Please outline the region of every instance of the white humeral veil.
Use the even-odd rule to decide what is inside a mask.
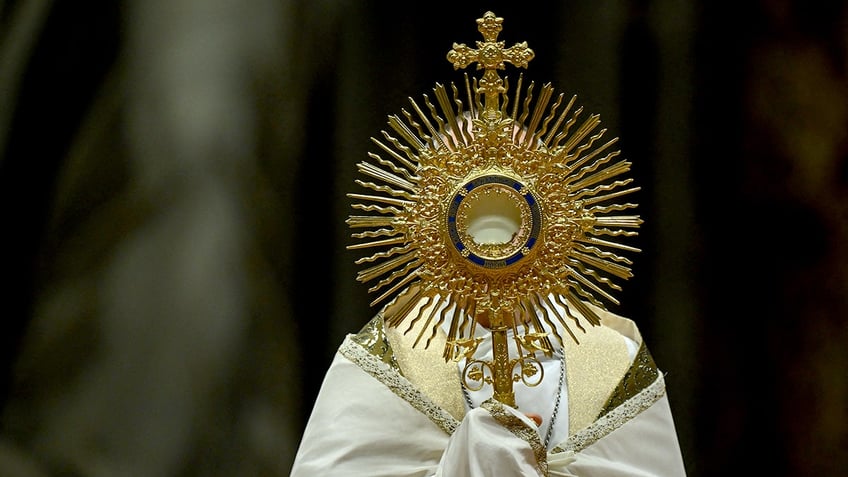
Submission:
[[[594,384],[589,373],[582,382],[578,373],[568,375],[569,406],[585,410],[601,417],[581,421],[578,413],[566,411],[572,426],[568,438],[547,451],[533,422],[519,411],[492,400],[466,413],[456,364],[441,361],[441,349],[410,350],[397,333],[383,329],[379,314],[359,335],[350,335],[344,340],[328,370],[303,435],[291,473],[292,477],[339,476],[387,477],[420,476],[469,477],[492,476],[686,476],[662,373],[657,371],[651,359],[638,363],[647,351],[631,359],[631,366],[613,380],[619,386],[600,392],[607,406],[599,412],[592,400],[600,393],[583,391]],[[603,325],[595,328],[633,340],[645,350],[637,328],[631,321],[600,309]],[[593,353],[590,341],[575,347],[573,353],[566,352],[567,366],[579,369],[580,353]],[[415,363],[418,369],[406,372],[399,363]],[[419,353],[417,362],[409,359],[409,354]],[[631,381],[638,374],[644,379]]]

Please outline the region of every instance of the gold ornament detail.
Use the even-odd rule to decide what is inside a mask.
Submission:
[[[492,331],[495,355],[492,362],[471,361],[466,368],[465,381],[493,384],[495,399],[515,406],[511,383],[520,380],[532,386],[542,379],[536,352],[551,354],[551,335],[563,343],[555,321],[577,342],[572,326],[585,331],[582,320],[596,326],[601,320],[586,302],[605,309],[604,302],[619,303],[612,294],[621,289],[615,280],[631,278],[631,261],[620,253],[640,251],[622,241],[633,236],[643,220],[629,213],[637,204],[614,202],[619,198],[640,189],[624,176],[631,166],[614,147],[618,138],[604,141],[598,114],[581,119],[583,109],[545,83],[536,95],[532,81],[524,91],[521,75],[510,97],[508,81],[498,75],[507,63],[526,68],[534,55],[525,42],[506,48],[503,41],[497,41],[504,20],[487,11],[476,23],[484,39],[473,48],[455,43],[446,58],[458,69],[475,64],[484,71],[480,79],[465,77],[465,104],[456,85],[434,87],[435,103],[425,94],[421,105],[410,97],[411,110],[387,118],[391,131],[381,131],[382,139],[371,138],[379,150],[357,166],[363,177],[355,182],[369,192],[348,194],[362,215],[351,215],[347,221],[359,242],[347,248],[373,251],[355,262],[365,267],[357,275],[359,282],[376,282],[368,291],[377,295],[370,305],[385,304],[383,312],[387,325],[419,330],[414,344],[428,346],[440,326],[448,326],[448,341],[444,351],[445,360],[471,358],[477,346],[474,330],[481,321]],[[506,330],[513,329],[517,359],[509,359]]]

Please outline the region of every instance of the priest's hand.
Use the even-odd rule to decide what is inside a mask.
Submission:
[[[525,413],[525,415],[535,422],[537,426],[541,426],[542,422],[542,416],[536,413]]]

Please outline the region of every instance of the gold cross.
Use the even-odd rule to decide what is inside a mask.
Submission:
[[[517,66],[526,68],[529,62],[534,56],[534,52],[528,47],[526,42],[518,43],[509,48],[504,48],[505,42],[496,40],[503,27],[503,18],[495,16],[493,12],[489,11],[481,18],[477,19],[478,27],[485,41],[476,41],[478,49],[473,49],[464,44],[454,43],[453,48],[448,54],[448,60],[454,65],[455,69],[464,68],[474,62],[478,62],[478,69],[504,69],[507,61]]]
[[[499,69],[505,69],[505,63],[509,62],[518,67],[527,67],[529,62],[534,56],[534,52],[528,47],[526,42],[518,43],[508,48],[504,48],[505,42],[496,40],[503,27],[503,17],[497,17],[492,11],[487,11],[482,18],[477,19],[478,29],[485,40],[476,42],[477,49],[473,49],[462,43],[454,43],[452,48],[447,55],[447,60],[454,65],[454,69],[464,68],[475,62],[479,63],[476,68],[485,70],[480,83],[479,91],[484,93],[486,104],[485,109],[490,110],[497,109],[498,101],[498,95],[504,92],[503,81],[495,71]]]

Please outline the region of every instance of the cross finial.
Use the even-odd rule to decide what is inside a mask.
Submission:
[[[478,29],[484,38],[484,42],[476,41],[477,49],[473,49],[462,43],[454,43],[453,48],[447,55],[448,60],[454,65],[455,69],[464,68],[475,62],[478,62],[478,69],[504,69],[507,61],[517,66],[526,68],[529,62],[534,56],[534,52],[528,47],[526,42],[518,43],[508,48],[504,48],[505,42],[496,40],[502,30],[503,18],[496,16],[493,12],[487,11],[482,18],[477,19]]]
[[[503,81],[495,70],[505,69],[505,63],[509,62],[518,67],[527,67],[529,62],[534,56],[534,52],[528,47],[526,42],[518,43],[508,48],[504,48],[505,42],[496,40],[503,27],[503,17],[497,17],[492,11],[487,11],[482,18],[477,19],[478,29],[485,40],[476,42],[477,49],[470,48],[463,43],[454,43],[452,48],[447,55],[447,59],[453,64],[455,69],[464,68],[476,62],[477,68],[485,70],[480,83],[479,91],[485,94],[485,110],[497,110],[498,95],[504,91]]]

